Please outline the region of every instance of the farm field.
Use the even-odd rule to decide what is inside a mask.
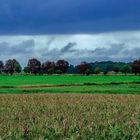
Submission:
[[[109,95],[75,94],[36,94],[24,95],[26,94],[17,95],[7,94],[9,95],[1,94],[0,97],[0,139],[9,140],[58,140],[87,140],[91,139],[96,140],[109,139],[118,140],[125,139],[129,140],[134,139],[140,139],[140,95]]]
[[[74,76],[62,75],[60,76],[0,76],[0,93],[11,93],[16,94],[43,93],[91,93],[96,94],[94,93],[105,94],[139,94],[140,92],[140,77],[138,76]]]
[[[60,75],[52,76],[0,76],[0,140],[90,140],[88,139],[96,140],[109,139],[118,140],[125,139],[129,140],[134,139],[140,139],[140,76],[83,76]]]

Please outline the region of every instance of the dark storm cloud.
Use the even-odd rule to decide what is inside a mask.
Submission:
[[[50,49],[43,49],[43,53],[41,54],[42,60],[46,58],[48,58],[54,60],[54,61],[58,59],[62,59],[60,58],[64,59],[64,55],[67,55],[68,60],[71,54],[74,54],[72,53],[79,51],[75,49],[74,50],[74,46],[78,45],[74,42],[73,43],[69,42],[68,44],[60,49],[59,48],[55,48],[48,50]]]
[[[69,43],[61,49],[61,53],[71,52],[76,51],[72,48],[77,45],[76,44],[76,43]]]
[[[58,34],[82,33],[90,33],[107,32],[111,31],[130,30],[140,30],[140,0],[75,0],[26,0],[22,1],[18,0],[0,0],[0,34]]]

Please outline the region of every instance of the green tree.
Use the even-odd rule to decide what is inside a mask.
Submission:
[[[20,73],[22,68],[21,67],[20,63],[15,59],[11,59],[7,60],[4,66],[4,72],[8,74],[8,73],[12,75],[12,74],[16,72]]]
[[[24,72],[25,73],[30,73],[30,68],[26,66],[26,68],[25,66],[23,70]]]
[[[132,71],[130,66],[126,64],[127,65],[123,65],[121,69],[121,72],[125,74],[126,76],[127,73],[131,73],[131,71]]]
[[[89,69],[88,68],[85,72],[85,73],[87,76],[91,74],[91,70]]]
[[[3,62],[1,60],[0,62],[0,73],[2,73],[4,66]]]
[[[56,70],[56,74],[62,74],[64,73],[60,70]]]
[[[103,71],[103,74],[106,75],[108,74],[108,71]]]
[[[29,59],[27,67],[28,65],[29,68],[31,73],[36,74],[34,75],[39,74],[41,73],[41,62],[35,58],[31,59]]]
[[[101,71],[102,70],[98,67],[96,67],[94,71],[95,74],[99,74]]]
[[[114,66],[113,72],[114,71],[117,75],[120,71],[120,70],[119,66]]]
[[[53,74],[55,70],[55,63],[52,61],[47,61],[43,63],[42,66],[42,72],[44,73],[51,74],[52,73]]]
[[[136,74],[135,75],[139,74],[140,76],[140,60],[135,60],[132,64],[132,73]]]
[[[107,65],[105,70],[108,72],[113,71],[114,66],[112,65],[114,64],[109,64]]]
[[[58,70],[61,71],[62,73],[66,73],[69,67],[69,62],[64,60],[58,60],[55,65],[57,72]]]
[[[19,65],[21,64],[15,64],[15,72],[20,73],[22,70],[21,66]]]
[[[55,69],[51,68],[47,70],[47,74],[51,75],[54,74],[54,70]]]
[[[77,67],[79,72],[84,75],[85,73],[87,76],[87,72],[88,74],[91,68],[91,65],[88,63],[84,61],[80,63]]]

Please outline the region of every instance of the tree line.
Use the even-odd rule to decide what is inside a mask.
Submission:
[[[79,64],[75,66],[74,65],[70,65],[68,61],[64,60],[59,60],[55,62],[53,61],[48,61],[41,63],[38,59],[34,58],[33,59],[29,59],[27,65],[22,70],[22,68],[19,62],[15,59],[10,59],[3,63],[3,61],[0,61],[0,73],[3,74],[8,74],[12,75],[15,73],[21,73],[36,74],[34,75],[41,74],[50,74],[48,75],[57,74],[62,74],[66,73],[73,74],[80,74],[87,75],[94,74],[98,74],[102,72],[105,75],[109,74],[107,73],[113,71],[117,74],[117,73],[121,72],[125,74],[130,73],[134,73],[135,75],[139,74],[140,76],[140,60],[135,60],[134,62],[130,63],[116,62],[108,61],[89,63],[85,61],[84,61]]]

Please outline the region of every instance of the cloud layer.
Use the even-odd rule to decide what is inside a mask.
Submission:
[[[87,33],[85,34],[93,33],[106,32],[121,31],[140,30],[140,0],[75,0],[26,0],[22,1],[18,0],[0,0],[0,34],[2,35],[7,34],[5,35],[14,34],[72,34]]]
[[[4,61],[10,58],[15,58],[20,61],[23,66],[27,64],[28,59],[33,58],[35,57],[43,62],[47,60],[51,60],[55,61],[59,59],[65,59],[69,61],[70,63],[75,64],[79,63],[84,60],[89,62],[100,61],[105,61],[109,60],[114,61],[119,61],[128,62],[132,61],[136,59],[140,59],[140,32],[116,32],[112,33],[101,34],[91,35],[65,35],[59,36],[55,35],[47,36],[46,35],[42,36],[1,36],[0,39],[0,60],[4,60]]]

